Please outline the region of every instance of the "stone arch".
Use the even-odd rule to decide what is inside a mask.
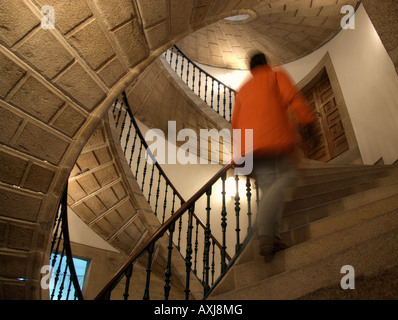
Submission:
[[[49,236],[58,202],[70,172],[85,143],[89,138],[116,97],[156,58],[168,47],[189,33],[226,15],[239,4],[235,1],[207,1],[199,5],[193,2],[160,0],[152,1],[129,1],[78,0],[70,1],[48,0],[25,1],[5,0],[0,4],[0,59],[1,63],[0,96],[1,121],[0,142],[1,171],[0,176],[0,196],[3,214],[0,218],[0,226],[4,235],[0,240],[3,248],[0,253],[4,266],[0,283],[0,298],[40,299],[40,271],[48,246]],[[46,5],[53,6],[55,14],[55,29],[40,27],[44,17],[41,8]],[[29,281],[17,281],[18,276]]]

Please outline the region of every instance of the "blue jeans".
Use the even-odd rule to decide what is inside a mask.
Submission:
[[[292,187],[295,185],[296,172],[290,159],[281,157],[282,158],[254,159],[254,174],[261,193],[259,205],[257,213],[257,226],[258,236],[280,237],[280,226],[281,216],[284,208],[285,196],[285,189]]]

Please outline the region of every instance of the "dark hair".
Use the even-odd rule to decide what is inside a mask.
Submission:
[[[264,53],[258,52],[254,54],[253,54],[250,60],[250,70],[254,69],[255,67],[263,65],[267,65],[268,64],[267,59]]]

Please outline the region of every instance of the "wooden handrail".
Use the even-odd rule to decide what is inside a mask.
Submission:
[[[122,95],[126,109],[129,115],[135,129],[139,137],[142,142],[144,147],[147,151],[151,158],[154,159],[154,157],[141,131],[138,125],[132,112],[126,95],[124,90]],[[167,176],[157,161],[155,164],[154,164],[168,185],[169,185],[180,200],[181,204],[183,204],[186,202],[184,199]],[[222,247],[221,243],[210,233],[210,237],[218,248],[221,249]],[[193,216],[199,224],[199,225],[205,229],[205,225],[201,219],[193,212]],[[226,257],[229,261],[232,258],[226,253]]]
[[[234,158],[230,162],[221,169],[198,191],[174,213],[174,215],[169,218],[150,238],[125,264],[115,275],[101,291],[95,298],[95,300],[102,300],[106,298],[111,290],[114,288],[133,263],[144,254],[147,249],[159,239],[163,236],[166,231],[194,204],[200,197],[222,177],[226,172],[234,166]]]
[[[126,110],[128,113],[140,139],[143,144],[143,145],[152,159],[155,159],[138,125],[132,112],[125,93],[124,91],[122,94],[124,102],[126,106]],[[167,184],[172,188],[173,192],[177,195],[180,200],[180,201],[184,203],[185,201],[181,195],[167,176],[157,161],[154,164],[159,171],[162,176],[166,181]]]
[[[186,59],[193,65],[208,77],[220,84],[231,91],[235,93],[237,93],[236,90],[225,84],[210,74],[200,67],[193,61],[176,45],[172,46],[177,50],[177,54],[178,53]]]
[[[68,206],[67,205],[68,184],[67,182],[61,202],[62,231],[64,242],[63,244],[65,248],[67,262],[71,276],[71,279],[75,290],[75,294],[79,300],[84,300],[84,299],[77,276],[74,264],[73,259],[69,234],[68,216],[67,211]]]

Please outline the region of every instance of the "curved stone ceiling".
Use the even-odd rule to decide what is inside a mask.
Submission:
[[[343,5],[351,5],[354,9],[360,1],[352,0],[257,0],[258,4],[254,5],[251,10],[237,10],[234,14],[239,15],[237,20],[224,19],[187,36],[177,44],[184,53],[193,60],[211,66],[234,69],[247,69],[247,58],[252,50],[260,50],[267,55],[271,63],[282,64],[302,57],[310,53],[329,40],[341,29],[341,21],[349,12],[341,13]],[[244,16],[248,17],[248,20],[240,21]]]

